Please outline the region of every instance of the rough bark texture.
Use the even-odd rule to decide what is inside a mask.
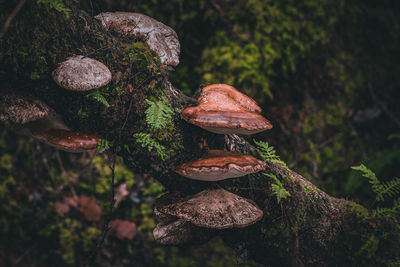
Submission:
[[[179,191],[185,194],[192,194],[207,188],[223,188],[254,201],[264,212],[264,218],[255,225],[243,229],[225,230],[217,232],[230,244],[246,248],[252,258],[267,265],[296,266],[339,266],[354,265],[385,266],[400,261],[400,231],[394,221],[386,218],[372,218],[364,207],[346,200],[334,198],[319,190],[300,175],[287,171],[279,165],[268,163],[267,171],[279,176],[292,196],[278,204],[271,192],[270,180],[260,173],[240,178],[211,183],[195,181],[181,177],[172,171],[175,165],[201,157],[205,140],[210,149],[225,149],[250,154],[259,158],[258,151],[243,138],[233,135],[227,136],[209,133],[182,120],[179,111],[193,101],[171,85],[168,79],[167,67],[160,64],[159,58],[141,41],[117,36],[105,31],[98,21],[75,6],[75,2],[64,3],[72,9],[69,19],[63,14],[30,1],[16,17],[4,38],[0,39],[1,89],[28,91],[41,99],[62,116],[72,130],[100,135],[116,144],[130,148],[119,151],[126,164],[136,173],[149,173],[171,191]],[[104,63],[111,71],[114,80],[100,91],[111,106],[106,106],[84,93],[73,92],[61,89],[52,79],[51,73],[59,62],[74,54],[88,56]],[[166,156],[163,161],[155,150],[149,151],[136,143],[135,133],[150,133],[150,129],[145,120],[145,111],[148,106],[144,99],[164,99],[174,110],[173,119],[167,127],[151,135],[166,147]],[[1,19],[12,11],[6,8],[0,11]]]

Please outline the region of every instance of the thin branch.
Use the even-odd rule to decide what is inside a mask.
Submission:
[[[368,83],[368,88],[372,98],[381,108],[392,121],[400,128],[400,120],[389,111],[384,103],[379,100],[376,95],[371,84],[372,83]]]
[[[22,8],[26,2],[26,0],[21,0],[18,4],[14,9],[12,12],[7,18],[4,24],[1,32],[0,33],[0,38],[2,38],[5,34],[10,26],[12,21]]]
[[[113,161],[111,166],[108,167],[112,170],[111,189],[111,199],[108,213],[103,227],[103,231],[101,236],[95,247],[91,252],[87,259],[89,266],[92,266],[94,262],[95,258],[95,257],[98,253],[98,251],[102,248],[107,232],[112,228],[109,226],[109,222],[111,221],[113,213],[115,201],[115,183],[114,185],[115,179],[115,165],[117,153],[118,144],[114,146],[113,157]]]

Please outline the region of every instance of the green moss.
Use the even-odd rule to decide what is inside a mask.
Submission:
[[[354,202],[347,202],[346,204],[350,212],[355,213],[357,218],[360,219],[361,222],[365,222],[369,220],[370,218],[370,214],[368,210],[364,207],[361,205]]]
[[[12,156],[9,154],[3,154],[0,159],[0,168],[10,171],[10,169],[11,169],[13,165],[12,160]]]

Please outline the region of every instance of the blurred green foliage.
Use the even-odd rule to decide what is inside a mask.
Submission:
[[[35,263],[41,266],[76,266],[83,266],[101,234],[104,221],[110,205],[111,181],[111,170],[107,152],[101,155],[75,154],[58,151],[31,139],[21,136],[17,136],[0,127],[0,203],[0,266],[8,266]],[[242,259],[233,249],[225,246],[219,238],[199,247],[178,248],[160,246],[153,241],[152,232],[155,226],[155,220],[153,216],[153,206],[155,199],[165,193],[164,187],[148,176],[135,175],[125,167],[121,158],[117,158],[115,169],[115,187],[125,183],[130,194],[122,201],[114,212],[113,219],[121,219],[136,222],[138,234],[131,240],[119,240],[108,234],[102,248],[95,259],[96,266],[213,266],[231,266],[242,262],[244,266],[256,266],[254,262]],[[63,202],[64,197],[78,197],[83,195],[95,197],[103,215],[100,221],[88,221],[78,210],[73,208],[67,213],[57,212],[55,206],[56,202]]]

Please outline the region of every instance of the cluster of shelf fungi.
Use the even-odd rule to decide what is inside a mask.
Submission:
[[[263,212],[251,201],[222,189],[209,189],[185,198],[178,193],[167,193],[156,201],[154,212],[159,222],[153,232],[155,240],[162,244],[180,245],[189,242],[201,242],[214,235],[218,229],[241,228],[254,224],[263,217]],[[8,128],[17,133],[27,135],[56,148],[71,152],[81,152],[97,149],[100,136],[72,131],[57,113],[43,102],[28,93],[18,93],[11,90],[1,90],[0,95],[1,99],[0,112],[0,120]],[[219,134],[241,134],[250,135],[272,128],[271,123],[260,114],[261,109],[254,100],[241,93],[233,87],[225,84],[213,84],[203,88],[197,106],[187,107],[181,113],[183,119],[208,131]],[[169,27],[147,16],[135,13],[116,12],[99,14],[95,18],[99,20],[106,29],[118,34],[142,39],[159,55],[161,63],[175,67],[179,62],[180,45],[175,32]],[[265,169],[266,163],[251,156],[222,150],[210,150],[200,159],[184,163],[174,168],[175,172],[186,178],[211,182],[248,175]],[[99,61],[79,55],[66,58],[52,73],[53,80],[62,88],[77,92],[84,92],[105,86],[111,81],[112,75],[109,69]]]

